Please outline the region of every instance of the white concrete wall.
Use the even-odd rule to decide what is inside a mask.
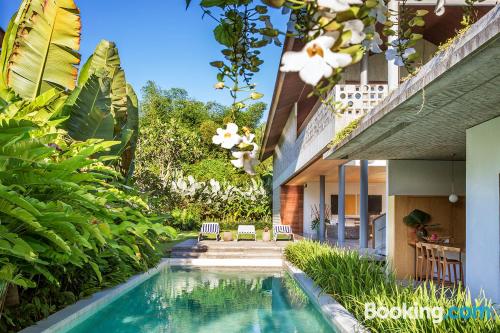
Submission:
[[[451,161],[433,161],[411,160],[392,160],[388,161],[387,176],[388,195],[413,195],[446,196],[451,195],[451,186],[452,182],[451,173]],[[454,161],[455,187],[455,191],[457,195],[465,195],[465,162],[461,161]]]
[[[312,236],[316,234],[316,231],[312,230],[311,226],[312,218],[312,207],[315,205],[319,207],[319,195],[320,191],[319,182],[319,175],[318,177],[318,181],[312,182],[308,182],[306,187],[304,189],[304,236]],[[373,183],[369,185],[369,195],[382,195],[382,207],[387,207],[385,202],[386,198],[385,194],[386,190],[385,183]],[[333,195],[338,194],[338,183],[327,182],[325,189],[325,202],[330,208],[330,196]],[[346,183],[346,195],[359,195],[360,191],[360,187],[359,183]]]
[[[294,107],[286,123],[279,141],[275,149],[273,157],[273,224],[279,224],[280,220],[280,203],[279,190],[281,185],[289,178],[325,148],[334,136],[335,130],[335,118],[333,113],[326,107],[320,107],[306,126],[304,130],[297,137],[297,111]]]
[[[484,290],[486,296],[492,298],[494,302],[500,303],[500,212],[499,190],[500,162],[500,117],[499,117],[467,130],[467,185],[466,210],[467,214],[466,231],[467,238],[466,245],[467,264],[466,268],[467,284],[474,295],[478,295],[480,290]]]

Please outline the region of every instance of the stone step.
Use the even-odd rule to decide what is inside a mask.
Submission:
[[[172,251],[180,251],[203,252],[210,252],[214,251],[221,252],[254,252],[259,253],[263,252],[270,253],[282,253],[283,249],[279,247],[257,247],[259,246],[254,247],[246,245],[248,246],[233,246],[229,247],[219,246],[207,246],[209,247],[204,246],[182,247],[174,247]]]
[[[282,254],[267,254],[261,253],[263,254],[249,253],[217,253],[207,252],[203,253],[197,252],[180,252],[176,251],[171,253],[171,258],[195,258],[218,259],[282,259]]]
[[[257,249],[259,250],[245,249],[198,249],[196,250],[190,249],[174,248],[173,247],[172,252],[181,252],[204,253],[218,253],[225,254],[223,253],[239,254],[237,253],[246,254],[250,253],[261,254],[273,254],[280,255],[284,252],[280,249],[276,250],[266,249],[268,250]]]

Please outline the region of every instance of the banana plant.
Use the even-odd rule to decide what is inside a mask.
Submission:
[[[3,44],[0,62],[2,66],[2,80],[1,84],[5,87],[10,87],[20,96],[25,99],[32,100],[42,93],[56,86],[59,90],[74,89],[78,71],[77,66],[80,62],[80,56],[77,52],[80,46],[80,38],[81,22],[78,8],[72,0],[23,0],[19,10],[9,25]]]
[[[3,43],[0,58],[0,303],[8,284],[15,284],[24,289],[42,285],[48,293],[60,293],[59,287],[64,286],[79,295],[84,285],[91,290],[120,281],[137,272],[146,269],[157,262],[155,246],[160,237],[175,237],[175,230],[164,226],[148,214],[148,205],[122,184],[120,174],[106,163],[114,152],[128,152],[119,168],[130,173],[138,130],[137,96],[126,82],[115,45],[109,42],[100,43],[96,52],[83,68],[77,85],[77,66],[79,62],[80,21],[79,12],[73,0],[23,0],[18,12],[12,19]],[[21,301],[34,304],[31,293],[25,293]],[[42,302],[51,303],[54,298],[43,299],[47,295],[39,294]],[[4,331],[3,318],[0,318],[0,331]],[[18,321],[18,317],[11,317],[7,321]],[[17,331],[23,327],[16,326],[13,330]]]
[[[116,145],[110,149],[110,154],[122,157],[119,168],[124,176],[130,179],[135,151],[135,143],[130,142],[137,134],[138,129],[137,102],[129,102],[137,99],[131,86],[127,84],[124,71],[121,67],[118,50],[115,43],[103,40],[99,43],[94,53],[84,65],[79,75],[77,66],[80,62],[79,50],[81,25],[79,11],[73,0],[24,0],[8,27],[2,46],[0,61],[2,68],[0,79],[0,90],[10,89],[25,100],[34,100],[39,96],[54,88],[63,93],[59,97],[66,103],[65,112],[68,117],[65,127],[72,138],[81,141],[92,138],[96,138],[116,141]]]
[[[70,95],[67,103],[70,113],[66,126],[71,137],[78,140],[83,140],[91,138],[99,138],[116,141],[120,143],[111,148],[111,154],[121,156],[120,169],[123,175],[129,178],[133,169],[132,165],[135,152],[135,143],[138,132],[138,107],[137,98],[130,84],[127,84],[124,71],[121,67],[118,50],[114,42],[102,40],[98,45],[83,67],[78,78],[78,86]],[[91,109],[95,110],[93,112],[87,111]]]

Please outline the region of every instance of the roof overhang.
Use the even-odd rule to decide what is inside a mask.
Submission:
[[[500,116],[500,7],[498,4],[444,52],[434,58],[420,69],[417,75],[406,81],[375,108],[346,139],[325,153],[323,157],[329,159],[415,159],[446,160],[452,158],[465,159],[466,130],[481,123]]]
[[[305,84],[299,77],[297,73],[293,72],[282,72],[278,70],[272,101],[267,120],[262,143],[262,148],[259,156],[260,160],[264,160],[271,156],[281,136],[282,131],[287,121],[295,103],[300,103],[310,99],[309,94],[312,90],[312,87]],[[302,49],[303,45],[301,41],[290,37],[286,37],[282,53],[289,51],[298,51]]]

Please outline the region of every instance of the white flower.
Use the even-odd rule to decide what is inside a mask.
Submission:
[[[364,2],[361,0],[317,0],[317,4],[321,7],[325,7],[331,9],[336,12],[341,12],[345,11],[349,9],[351,4],[361,4]]]
[[[298,72],[301,79],[305,82],[314,86],[324,77],[326,78],[331,76],[333,72],[332,68],[344,67],[350,64],[352,60],[351,56],[347,54],[335,53],[330,50],[336,39],[330,36],[321,36],[309,42],[308,42],[302,50],[298,52],[291,51],[285,52],[282,58],[282,62],[281,71],[286,72]]]
[[[362,42],[365,39],[366,35],[363,31],[364,29],[364,25],[362,21],[358,19],[354,19],[356,20],[351,20],[344,22],[344,31],[351,31],[351,38],[349,42],[352,44],[358,44]]]
[[[435,10],[434,11],[437,16],[442,16],[445,12],[445,0],[438,0],[436,4]]]
[[[378,32],[373,32],[373,37],[369,40],[365,40],[361,43],[366,49],[374,53],[381,53],[382,51],[380,47],[381,46],[383,42]]]
[[[251,145],[255,137],[255,134],[251,133],[247,134],[249,135],[245,135],[241,137],[241,143],[245,145]]]
[[[384,0],[378,0],[378,5],[370,10],[369,15],[371,17],[372,17],[376,18],[377,22],[383,24],[387,23],[387,17],[388,9],[386,5],[385,4]]]
[[[221,145],[222,148],[231,149],[241,141],[241,137],[237,134],[238,130],[238,126],[233,123],[228,123],[226,129],[217,128],[217,135],[213,136],[212,141],[214,144]]]
[[[401,54],[398,50],[398,46],[400,45],[404,45],[406,42],[406,40],[402,40],[400,41],[396,40],[391,43],[392,47],[387,49],[386,54],[386,58],[388,61],[392,61],[396,66],[405,66],[404,62],[408,57],[416,52],[417,51],[413,48],[408,48],[404,50],[403,54]]]
[[[219,182],[214,179],[210,179],[210,181],[209,181],[212,188],[212,192],[214,193],[218,193],[220,191],[221,187]]]
[[[247,173],[251,175],[255,175],[255,169],[254,171],[255,166],[259,164],[257,157],[257,151],[258,147],[257,144],[253,143],[254,149],[251,151],[236,151],[232,153],[232,156],[236,158],[235,160],[231,160],[231,163],[237,168],[243,168]]]

